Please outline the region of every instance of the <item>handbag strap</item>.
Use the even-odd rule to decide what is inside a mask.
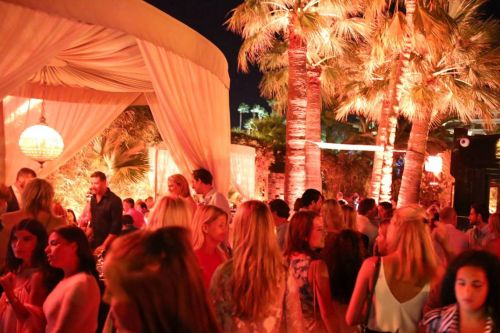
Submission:
[[[370,316],[372,304],[372,299],[377,282],[380,270],[381,260],[381,256],[378,256],[376,261],[374,273],[373,278],[373,282],[372,286],[369,290],[367,296],[367,310],[363,324],[365,327],[369,324],[368,323]]]

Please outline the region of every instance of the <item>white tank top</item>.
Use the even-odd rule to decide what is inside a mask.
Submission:
[[[385,332],[389,332],[410,333],[418,331],[418,323],[422,316],[422,310],[428,297],[430,289],[430,283],[426,284],[417,295],[404,303],[400,303],[394,296],[388,286],[384,271],[383,258],[380,267],[380,271],[375,289],[368,327],[373,330]]]

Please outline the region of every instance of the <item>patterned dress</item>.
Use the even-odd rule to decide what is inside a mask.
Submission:
[[[229,260],[218,268],[213,275],[210,288],[210,292],[215,309],[215,313],[223,332],[266,333],[275,333],[280,332],[283,314],[283,308],[286,285],[285,281],[276,286],[277,290],[277,296],[272,304],[270,304],[265,315],[259,320],[249,320],[240,318],[233,313],[233,303],[232,291],[229,286],[229,282],[233,271],[233,261]]]
[[[309,270],[312,260],[311,256],[301,253],[292,253],[289,257],[289,273],[295,280],[299,291],[302,313],[305,329],[308,332],[320,333],[321,332],[326,332],[326,329],[321,318],[318,302],[315,298],[314,291],[309,281]]]
[[[428,312],[424,317],[421,324],[425,329],[425,333],[456,333],[460,332],[459,323],[459,313],[457,304],[453,304],[440,308],[438,308]],[[493,332],[493,326],[494,326],[492,318],[488,316],[484,330],[484,333],[489,333]]]

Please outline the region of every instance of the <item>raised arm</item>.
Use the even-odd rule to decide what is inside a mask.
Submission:
[[[310,270],[310,279],[311,285],[315,287],[319,306],[320,310],[320,314],[324,324],[326,328],[328,333],[334,333],[338,331],[338,329],[335,324],[333,313],[334,309],[333,303],[331,298],[329,274],[326,264],[321,260],[316,260],[311,263]]]
[[[361,324],[364,318],[364,314],[366,313],[366,303],[369,287],[373,286],[375,268],[377,257],[372,257],[365,260],[358,274],[352,296],[346,312],[346,323],[351,326]]]

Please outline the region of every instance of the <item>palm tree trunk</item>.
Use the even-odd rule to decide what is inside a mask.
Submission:
[[[394,76],[390,85],[387,97],[389,99],[388,110],[382,114],[387,115],[387,128],[385,137],[386,141],[381,143],[384,146],[382,171],[379,201],[391,201],[393,159],[394,143],[396,131],[397,119],[399,112],[399,103],[403,92],[403,88],[410,65],[410,56],[413,49],[413,43],[414,29],[413,18],[416,7],[416,0],[406,0],[406,17],[407,29],[405,34],[403,50],[398,59],[394,72]]]
[[[402,180],[399,194],[398,207],[401,207],[410,204],[418,203],[419,197],[420,185],[422,177],[422,172],[425,159],[426,146],[428,137],[430,118],[430,112],[426,111],[422,116],[413,120],[412,127],[408,143],[408,147],[406,155]]]
[[[383,151],[376,151],[374,154],[370,191],[371,197],[378,201],[380,191],[382,171],[383,161]],[[385,113],[388,112],[388,100],[384,98],[381,114],[379,121],[377,134],[376,141],[376,146],[383,146],[386,140],[387,132],[387,123],[388,115]]]
[[[241,131],[242,128],[242,114],[240,111],[239,120],[239,127]]]
[[[288,100],[286,120],[286,144],[285,167],[285,201],[292,206],[296,199],[300,197],[305,189],[305,147],[306,125],[307,87],[306,55],[307,49],[306,43],[295,32],[293,17],[288,28],[289,32],[288,60],[289,64],[288,95]]]
[[[317,142],[321,141],[321,111],[322,107],[321,90],[320,78],[321,72],[321,67],[308,65],[307,68],[308,79],[307,94],[306,132],[305,158],[306,188],[313,188],[319,190],[321,193],[322,188],[321,173],[321,152],[319,147],[311,142]]]

